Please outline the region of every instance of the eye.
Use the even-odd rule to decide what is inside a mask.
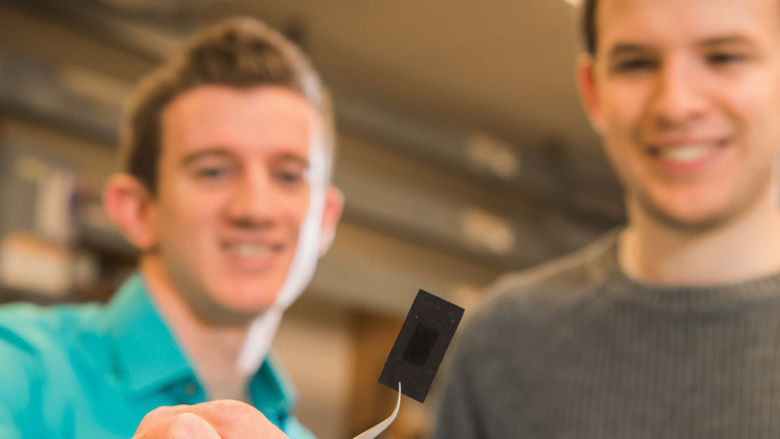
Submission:
[[[274,173],[275,179],[285,184],[295,184],[300,183],[304,181],[304,176],[302,171],[284,170],[279,170]]]
[[[708,63],[715,65],[725,65],[734,64],[744,60],[746,57],[740,53],[730,52],[714,52],[707,55],[707,59]]]
[[[209,180],[218,179],[225,177],[228,173],[228,169],[224,167],[219,167],[213,166],[211,167],[204,167],[196,170],[195,174],[197,178],[205,179]]]
[[[211,167],[209,168],[204,168],[200,169],[195,173],[198,177],[212,179],[222,177],[228,172],[223,168]]]

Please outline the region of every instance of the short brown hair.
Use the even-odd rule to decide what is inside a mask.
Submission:
[[[265,85],[282,86],[297,92],[320,111],[325,121],[325,143],[329,169],[333,153],[333,123],[329,99],[316,72],[300,49],[278,32],[258,21],[250,18],[236,18],[227,20],[194,35],[181,53],[168,61],[141,81],[125,119],[120,138],[120,147],[123,170],[139,179],[152,194],[156,194],[159,158],[161,150],[161,117],[164,110],[176,97],[199,86],[210,85],[223,85],[241,89]]]
[[[597,0],[583,0],[581,15],[581,27],[585,48],[588,54],[595,57],[597,46],[597,27],[596,18]]]

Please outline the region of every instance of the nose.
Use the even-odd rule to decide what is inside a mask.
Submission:
[[[684,60],[668,60],[659,70],[655,80],[650,108],[652,120],[661,127],[666,128],[683,126],[697,119],[705,112],[707,103],[704,91],[705,84],[694,66]]]
[[[274,190],[269,173],[265,170],[257,169],[248,169],[234,186],[227,205],[226,212],[228,219],[235,225],[248,228],[254,228],[267,226],[273,223],[275,213],[279,210],[277,206],[278,196]]]

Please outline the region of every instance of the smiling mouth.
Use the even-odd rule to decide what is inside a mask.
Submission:
[[[243,258],[262,258],[270,256],[278,250],[277,246],[262,244],[240,243],[226,243],[222,246],[227,252]]]
[[[651,146],[648,150],[649,154],[671,164],[679,164],[681,165],[695,163],[704,159],[711,155],[717,150],[726,146],[727,140],[717,140],[717,141],[683,143],[667,146]]]

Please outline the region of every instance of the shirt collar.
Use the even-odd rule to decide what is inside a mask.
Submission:
[[[105,315],[106,332],[113,345],[114,360],[119,373],[133,393],[149,392],[183,382],[197,382],[197,377],[186,356],[173,336],[171,331],[149,297],[148,289],[141,275],[135,272],[123,284],[109,303]],[[297,396],[290,379],[270,353],[249,383],[249,392],[255,406],[269,416],[272,412],[277,419],[271,419],[280,426],[286,418],[295,408]]]
[[[250,394],[254,405],[267,416],[271,413],[275,413],[283,419],[295,410],[297,395],[289,377],[278,363],[272,354],[269,354],[256,374],[252,379],[249,386]],[[276,423],[275,419],[271,420]]]
[[[106,332],[113,345],[114,360],[120,376],[131,391],[140,393],[154,390],[188,379],[193,379],[195,374],[185,355],[173,337],[172,333],[150,299],[147,287],[141,275],[135,272],[127,279],[107,306],[105,317]]]

